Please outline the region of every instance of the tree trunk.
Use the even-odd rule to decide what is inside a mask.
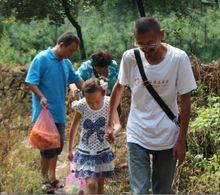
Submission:
[[[145,13],[143,2],[142,0],[136,0],[136,3],[138,7],[138,11],[139,11],[141,17],[145,17],[146,16]]]
[[[62,0],[62,4],[66,15],[72,25],[76,28],[77,34],[80,40],[80,45],[81,59],[84,60],[86,59],[86,54],[84,46],[83,38],[82,35],[81,28],[77,21],[74,20],[70,13],[69,7],[68,0]]]

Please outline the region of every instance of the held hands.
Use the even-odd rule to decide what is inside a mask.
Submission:
[[[178,166],[182,165],[183,161],[184,163],[186,152],[186,141],[184,140],[177,140],[177,141],[173,149],[173,158],[178,160]]]
[[[114,128],[109,126],[107,129],[106,134],[105,132],[105,136],[106,140],[110,143],[113,143],[115,139],[115,137],[116,137]]]

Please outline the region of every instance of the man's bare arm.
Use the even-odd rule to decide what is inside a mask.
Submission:
[[[29,86],[30,90],[34,92],[41,100],[40,102],[42,106],[46,107],[47,105],[47,100],[45,96],[44,96],[40,90],[37,85],[31,84],[29,84]]]
[[[180,132],[178,139],[178,141],[186,141],[186,137],[189,123],[190,118],[191,104],[191,94],[189,93],[185,94],[184,94],[180,96],[181,102],[181,110],[180,115],[181,117]]]
[[[111,94],[110,104],[109,111],[108,122],[108,126],[112,126],[114,123],[114,113],[117,112],[117,108],[120,102],[122,94],[123,94],[125,86],[121,85],[118,80],[117,80],[113,88],[113,90]]]
[[[189,123],[191,106],[190,93],[188,93],[180,96],[181,102],[181,111],[180,113],[181,117],[180,130],[178,138],[176,143],[173,149],[173,155],[175,159],[178,159],[178,166],[179,166],[183,163],[185,159],[186,149],[186,139],[188,127]]]

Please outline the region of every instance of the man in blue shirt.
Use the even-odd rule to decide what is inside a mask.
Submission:
[[[63,146],[64,142],[65,132],[66,112],[65,107],[66,89],[68,85],[75,83],[78,88],[81,88],[83,81],[75,72],[69,58],[77,51],[79,43],[79,38],[69,32],[63,34],[58,38],[57,43],[53,48],[49,48],[41,52],[34,58],[32,62],[25,80],[26,84],[27,82],[32,92],[32,114],[33,112],[32,121],[34,122],[36,121],[42,109],[42,106],[46,106],[50,112],[60,134],[61,140],[61,147],[56,149],[40,151],[41,155],[41,168],[42,174],[45,180],[44,182],[44,186],[47,190],[52,187],[59,187],[59,182],[56,178],[55,171],[56,170],[57,156],[61,153]]]

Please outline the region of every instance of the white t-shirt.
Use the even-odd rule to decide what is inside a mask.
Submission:
[[[134,50],[132,49],[125,51],[121,61],[119,74],[118,78],[121,85],[128,85],[131,90],[131,106],[127,126],[127,142],[136,143],[147,149],[156,150],[160,150],[169,149],[173,147],[177,139],[179,131],[178,127],[171,121],[150,94],[144,85],[138,68],[134,54]],[[178,113],[177,94],[184,94],[189,92],[196,88],[196,83],[194,78],[190,61],[186,53],[179,49],[167,44],[167,52],[163,61],[155,65],[150,65],[146,59],[143,52],[140,49],[140,52],[146,76],[158,93],[176,116]]]

